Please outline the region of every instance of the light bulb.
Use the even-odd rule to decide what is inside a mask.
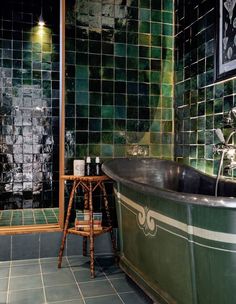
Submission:
[[[38,24],[41,28],[42,27],[45,25],[44,19],[43,21],[42,13],[39,18]]]

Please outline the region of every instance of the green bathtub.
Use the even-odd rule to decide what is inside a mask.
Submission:
[[[174,162],[149,158],[143,159],[116,159],[106,162],[103,166],[104,172],[116,181],[115,190],[120,238],[120,266],[146,293],[158,303],[198,304],[236,304],[236,197],[236,184],[229,181],[221,181],[219,185],[219,197],[213,197],[215,179],[192,168]]]

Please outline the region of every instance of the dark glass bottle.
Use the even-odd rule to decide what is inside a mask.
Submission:
[[[91,159],[88,155],[88,157],[86,157],[85,170],[85,174],[86,176],[90,176],[91,174]]]
[[[99,176],[100,174],[101,176],[101,166],[100,159],[101,158],[97,157],[95,159],[95,175]]]

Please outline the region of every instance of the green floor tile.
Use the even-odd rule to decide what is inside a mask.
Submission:
[[[35,262],[37,261],[32,261],[30,262],[34,264],[28,264],[27,261],[21,261],[21,264],[24,263],[23,265],[18,265],[18,267],[15,263],[11,268],[11,279],[12,277],[16,277],[29,276],[36,275],[40,274],[40,267],[38,263]],[[19,261],[18,263],[20,263]]]
[[[35,288],[39,288],[43,287],[42,282],[41,276],[39,273],[38,275],[34,275],[19,277],[10,278],[10,282],[9,289],[11,291],[22,290],[26,290]]]
[[[40,304],[45,303],[44,292],[42,288],[38,288],[40,289],[23,290],[19,291],[13,291],[9,293],[9,303],[14,304],[32,304],[32,303],[36,304]]]
[[[108,280],[96,280],[98,281],[93,281],[84,283],[80,283],[80,287],[83,295],[85,297],[92,297],[100,295],[108,295],[115,294],[115,291],[111,285]]]
[[[58,285],[71,284],[75,283],[74,277],[70,269],[59,269],[55,272],[46,274],[44,272],[43,276],[44,284],[46,286],[54,286]]]
[[[124,303],[120,298],[118,295],[107,295],[109,296],[105,296],[97,297],[87,298],[85,299],[86,303],[87,304],[118,304]]]
[[[46,299],[48,303],[52,302],[61,301],[65,301],[65,303],[70,303],[67,301],[71,300],[75,300],[76,299],[81,300],[81,296],[79,292],[79,290],[76,284],[69,284],[71,285],[53,286],[49,287],[45,287]]]
[[[0,292],[2,292],[7,291],[8,287],[8,278],[7,277],[5,278],[1,278],[0,281]]]

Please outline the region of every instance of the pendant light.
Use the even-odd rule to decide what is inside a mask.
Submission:
[[[39,18],[38,25],[41,27],[43,27],[45,24],[43,17],[42,10],[43,12],[42,5],[42,0],[41,1],[41,13]]]

